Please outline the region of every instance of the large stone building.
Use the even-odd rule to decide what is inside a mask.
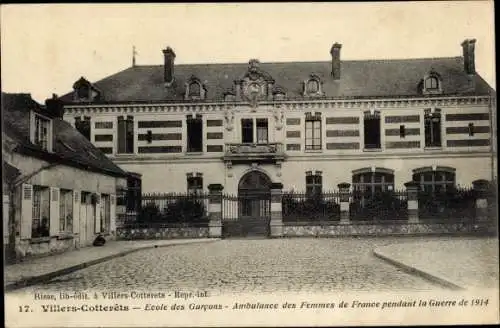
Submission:
[[[477,179],[493,180],[496,174],[496,151],[493,147],[495,114],[493,89],[475,71],[475,40],[466,40],[461,44],[463,53],[457,57],[390,60],[341,60],[341,44],[335,43],[330,49],[330,60],[317,62],[291,62],[261,63],[255,59],[239,64],[211,64],[175,65],[176,53],[170,48],[163,49],[164,65],[133,66],[96,82],[91,82],[82,77],[73,84],[73,91],[61,97],[65,104],[64,119],[74,125],[123,170],[141,173],[143,192],[184,192],[194,189],[206,189],[209,184],[222,184],[226,193],[237,194],[244,189],[262,189],[275,182],[283,184],[284,190],[308,191],[336,189],[338,184],[348,182],[356,189],[389,190],[402,188],[404,183],[414,179],[424,189],[441,190],[453,185],[469,185]]]
[[[125,187],[127,174],[110,160],[69,124],[62,119],[62,106],[55,100],[48,100],[46,107],[34,102],[29,94],[8,94],[2,93],[2,106],[3,206],[4,247],[9,250],[8,255],[20,257],[49,254],[91,245],[97,235],[101,234],[112,240],[115,234],[116,204],[116,191]]]

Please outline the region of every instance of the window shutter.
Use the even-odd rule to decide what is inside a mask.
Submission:
[[[21,194],[22,192],[21,202],[20,231],[20,235],[21,239],[30,239],[32,231],[33,201],[33,186],[29,184],[23,184]]]
[[[60,215],[60,194],[59,196],[60,191],[59,188],[50,187],[50,226],[49,228],[50,232],[50,236],[52,236],[57,235],[59,231]]]
[[[116,228],[116,205],[115,196],[116,195],[112,194],[110,196],[110,228],[109,226],[110,232],[115,232]]]
[[[79,233],[80,219],[80,192],[78,191],[73,191],[73,233],[77,234]]]
[[[101,199],[100,194],[96,194],[95,214],[95,230],[94,228],[95,233],[98,233],[102,232],[101,229],[101,204]]]

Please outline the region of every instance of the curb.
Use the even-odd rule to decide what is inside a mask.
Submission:
[[[380,251],[374,248],[373,253],[374,256],[383,260],[397,267],[410,274],[416,275],[431,282],[436,283],[445,287],[452,290],[466,290],[466,288],[448,280],[437,275],[428,272],[418,268],[404,263],[391,257],[384,254]]]
[[[160,248],[172,246],[209,243],[221,240],[219,239],[214,239],[212,240],[187,242],[181,243],[176,243],[161,245],[157,245],[145,246],[121,252],[85,262],[75,265],[41,275],[24,278],[12,283],[10,283],[4,286],[4,291],[7,292],[23,288],[48,281],[56,277],[74,272],[88,267],[94,265],[111,260],[112,259],[125,256],[138,251],[156,248]]]

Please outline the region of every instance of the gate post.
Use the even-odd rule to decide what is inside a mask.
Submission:
[[[418,189],[419,185],[415,182],[413,181],[409,181],[404,184],[407,190],[407,198],[408,218],[408,222],[411,223],[418,223],[419,221],[419,210],[418,193]]]
[[[337,185],[339,189],[340,213],[340,223],[343,224],[349,224],[350,222],[350,211],[349,213],[350,207],[350,184],[348,183],[341,183]]]
[[[487,180],[479,179],[481,180],[476,180],[472,182],[475,196],[475,202],[476,212],[475,219],[480,222],[488,220],[488,202],[486,196],[486,192],[488,188],[489,183]]]
[[[271,183],[271,209],[270,232],[271,237],[282,237],[283,235],[282,207],[282,191],[283,185],[280,183]]]
[[[220,184],[208,184],[209,194],[209,204],[208,208],[209,216],[209,237],[218,238],[222,237],[222,194],[223,186]]]

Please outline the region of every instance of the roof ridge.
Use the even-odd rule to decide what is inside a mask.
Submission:
[[[341,62],[381,62],[404,61],[411,61],[434,60],[441,60],[462,59],[462,56],[449,56],[445,57],[424,57],[408,58],[370,59],[353,59],[341,60]],[[267,62],[263,61],[259,63],[262,65],[277,64],[301,64],[326,63],[330,63],[330,61],[324,60],[319,60],[315,61],[275,61]],[[189,66],[202,65],[206,66],[227,65],[249,65],[245,62],[222,62],[220,63],[189,63],[175,64],[176,67],[183,66]],[[151,64],[147,65],[139,65],[131,66],[127,69],[139,68],[158,67],[163,67],[163,64]],[[119,73],[113,74],[115,75]]]

